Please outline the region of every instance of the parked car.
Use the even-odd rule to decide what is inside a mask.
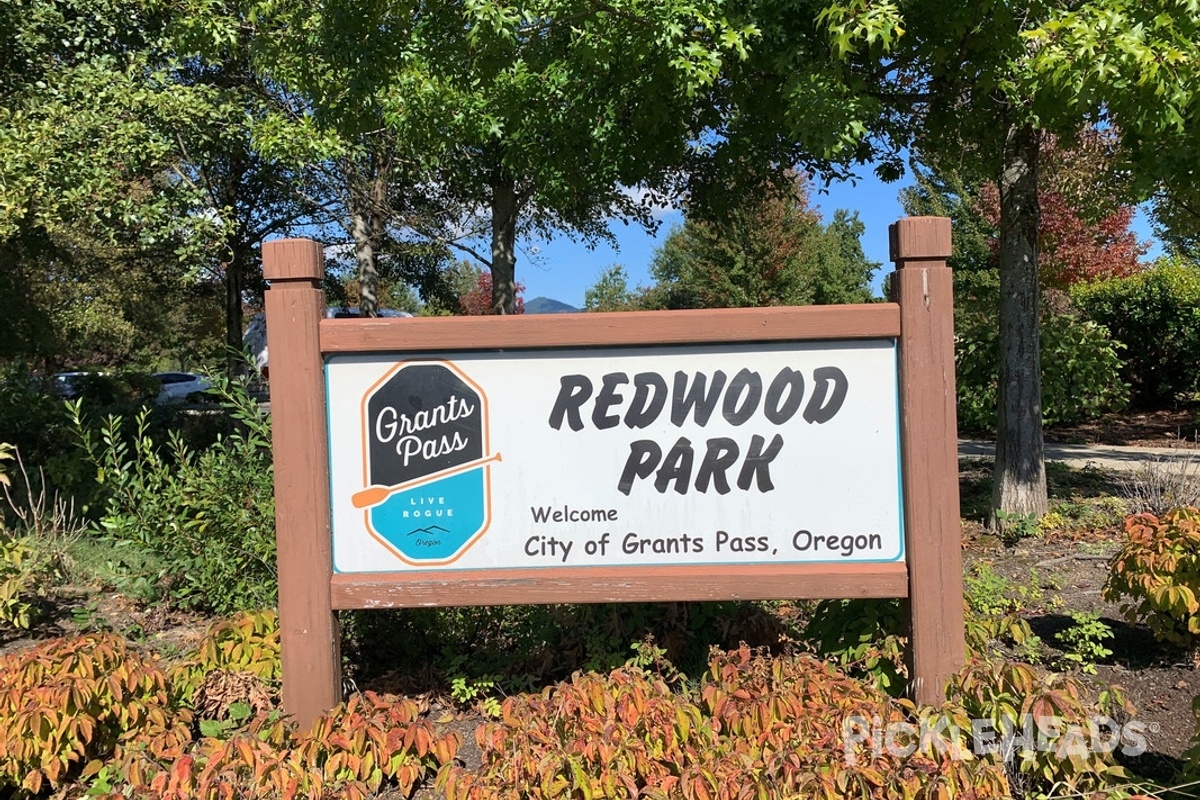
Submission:
[[[180,402],[186,401],[194,395],[199,395],[211,387],[212,383],[202,375],[186,372],[158,372],[151,376],[160,382],[161,388],[155,402],[161,404]]]
[[[52,378],[53,390],[58,397],[68,400],[76,399],[83,393],[85,386],[103,373],[84,371],[75,371],[71,372],[62,372],[54,374]]]
[[[325,314],[326,318],[333,319],[337,319],[360,318],[360,312],[357,307],[328,307]],[[378,318],[406,318],[414,316],[410,313],[405,311],[390,309],[378,309]]]

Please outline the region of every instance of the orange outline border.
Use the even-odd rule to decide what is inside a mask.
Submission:
[[[482,404],[483,456],[490,454],[490,418],[488,408],[489,402],[486,392],[454,362],[443,359],[409,359],[396,363],[379,379],[367,389],[360,402],[360,418],[362,422],[362,439],[363,486],[369,485],[369,465],[368,461],[369,443],[367,404],[382,385],[406,367],[418,364],[435,364],[445,366],[476,390]],[[449,559],[438,561],[414,561],[405,557],[373,527],[370,516],[372,509],[364,509],[364,525],[371,536],[405,564],[414,567],[436,567],[452,564],[464,555],[489,529],[492,521],[491,463],[482,466],[484,471],[485,518],[480,529]]]

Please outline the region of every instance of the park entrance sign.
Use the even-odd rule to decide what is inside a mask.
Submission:
[[[263,250],[271,344],[284,708],[306,722],[341,699],[335,610],[405,606],[843,597],[909,597],[913,615],[912,672],[917,699],[938,701],[943,681],[964,658],[958,521],[948,220],[912,217],[893,226],[896,303],[845,306],[509,317],[324,320],[322,311],[320,246],[307,240],[271,241]]]
[[[392,355],[336,356],[326,363],[334,571],[339,574],[397,572],[417,577],[430,567],[463,570],[614,566],[896,562],[903,557],[896,350],[890,339],[825,343],[802,342],[521,352],[467,351],[396,360]]]

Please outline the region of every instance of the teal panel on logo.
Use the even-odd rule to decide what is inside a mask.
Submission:
[[[445,561],[458,555],[487,524],[487,491],[484,467],[480,467],[408,490],[395,493],[382,503],[369,510],[372,529],[408,561]]]

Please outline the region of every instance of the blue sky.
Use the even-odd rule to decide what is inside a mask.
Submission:
[[[591,250],[564,237],[547,242],[523,242],[523,249],[518,255],[517,280],[525,285],[524,298],[546,297],[582,308],[585,290],[593,285],[601,273],[612,264],[624,265],[631,287],[650,284],[649,266],[654,250],[669,231],[672,224],[682,224],[682,214],[674,212],[665,216],[656,238],[636,226],[612,225],[619,242],[619,250],[603,245]],[[875,274],[873,283],[877,294],[884,276],[892,270],[888,257],[888,226],[904,215],[897,195],[909,182],[884,183],[868,172],[854,184],[843,182],[832,184],[825,194],[815,193],[811,200],[827,223],[839,207],[857,212],[865,227],[862,244],[866,257],[883,265]],[[1133,226],[1141,239],[1151,238],[1150,225],[1144,212],[1139,214]],[[538,250],[532,257],[528,251],[532,246]],[[1148,256],[1157,255],[1157,247]]]
[[[591,250],[564,237],[547,242],[526,242],[524,248],[537,247],[537,253],[531,258],[528,252],[518,253],[517,280],[524,283],[526,300],[541,296],[547,297],[582,308],[585,290],[593,285],[601,273],[612,264],[624,265],[631,286],[650,284],[649,265],[654,251],[673,225],[682,224],[683,216],[677,211],[664,216],[657,236],[652,236],[636,225],[613,224],[612,229],[618,238],[619,250],[603,245]],[[860,179],[856,187],[843,182],[830,186],[827,194],[814,193],[810,200],[827,223],[839,207],[857,211],[866,228],[861,242],[868,259],[888,264],[888,225],[904,214],[897,197],[905,182],[885,184],[871,174]],[[875,275],[877,285],[889,270],[881,268]]]

